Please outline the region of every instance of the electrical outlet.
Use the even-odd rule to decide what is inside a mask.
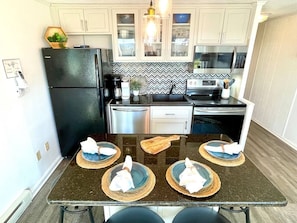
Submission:
[[[49,143],[50,142],[46,142],[44,145],[45,151],[49,151],[50,148]]]
[[[36,154],[37,160],[40,161],[42,157],[41,156],[41,152],[38,150]]]

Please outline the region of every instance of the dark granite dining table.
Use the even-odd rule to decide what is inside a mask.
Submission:
[[[112,199],[105,195],[101,187],[101,179],[104,173],[110,168],[124,161],[126,155],[131,155],[133,160],[142,164],[150,168],[156,176],[156,181],[155,186],[149,195],[137,201],[129,202],[123,202],[127,206],[217,206],[226,208],[231,210],[239,208],[245,212],[247,221],[249,222],[249,207],[254,206],[285,206],[287,202],[286,198],[281,193],[261,172],[245,154],[245,162],[241,165],[233,167],[226,167],[215,164],[203,158],[198,151],[200,145],[211,140],[223,140],[231,143],[231,138],[221,134],[207,135],[192,134],[181,136],[180,140],[173,141],[169,148],[155,155],[149,154],[143,151],[139,141],[157,136],[155,135],[139,134],[102,134],[91,136],[97,141],[106,141],[111,142],[116,145],[121,149],[121,155],[119,159],[109,167],[98,169],[84,169],[77,165],[75,155],[58,179],[48,195],[47,200],[49,204],[63,206],[118,206],[123,205],[123,203]],[[221,182],[221,187],[219,191],[210,197],[202,198],[197,198],[184,195],[178,192],[171,187],[166,180],[165,175],[169,166],[177,161],[187,158],[206,165],[218,174]]]

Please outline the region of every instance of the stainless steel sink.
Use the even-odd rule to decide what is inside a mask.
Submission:
[[[184,95],[180,94],[153,94],[152,97],[152,102],[188,102]]]

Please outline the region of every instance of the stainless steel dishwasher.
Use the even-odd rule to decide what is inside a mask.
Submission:
[[[149,130],[150,116],[150,107],[148,106],[115,106],[111,105],[110,108],[110,116],[111,114],[110,123],[110,132],[113,133],[121,133],[125,134],[125,133],[129,134],[136,133],[149,133],[150,129]]]

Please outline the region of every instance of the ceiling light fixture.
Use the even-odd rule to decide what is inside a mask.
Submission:
[[[145,26],[144,41],[145,43],[150,44],[158,41],[158,37],[160,32],[161,26],[161,19],[169,19],[171,14],[172,6],[172,0],[155,0],[155,1],[157,8],[156,10],[153,6],[153,1],[151,0],[150,5],[148,9],[146,14],[144,16],[144,28]]]
[[[258,19],[260,24],[261,23],[264,22],[268,20],[270,14],[268,13],[263,13],[261,14],[260,15]]]
[[[147,15],[146,13],[144,16],[145,29],[144,42],[149,44],[157,41],[157,34],[160,29],[160,16],[155,14],[155,9],[153,6],[152,0],[150,2],[150,6],[147,11]]]
[[[164,19],[169,19],[171,14],[172,8],[172,0],[156,0],[157,11],[159,12],[161,18]]]

